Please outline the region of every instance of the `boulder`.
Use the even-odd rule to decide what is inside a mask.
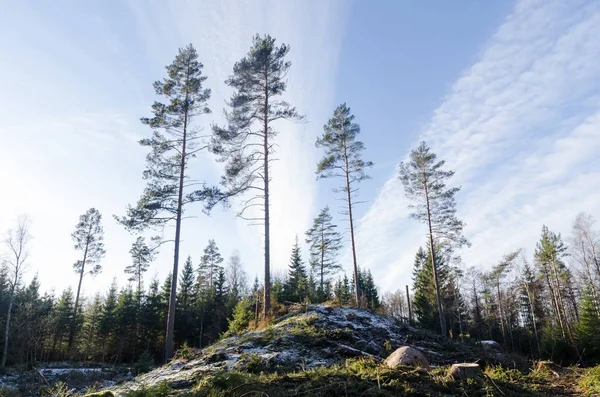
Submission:
[[[414,366],[416,367],[429,368],[429,362],[426,356],[419,350],[415,348],[408,346],[404,346],[399,348],[395,351],[389,356],[385,359],[384,364],[390,368],[395,368],[400,365]]]
[[[453,380],[464,381],[481,376],[482,372],[480,366],[476,363],[461,363],[457,364],[453,364],[450,369],[448,373],[448,377],[455,379]]]
[[[491,340],[482,340],[481,343],[482,346],[484,351],[489,352],[498,352],[502,350],[501,346],[498,342]]]

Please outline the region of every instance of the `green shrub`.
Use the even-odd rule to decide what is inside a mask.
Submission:
[[[114,393],[110,391],[102,391],[100,392],[95,392],[86,394],[82,397],[114,397]]]
[[[600,366],[596,366],[586,370],[579,380],[579,387],[587,393],[591,395],[600,395]]]
[[[193,349],[186,343],[188,342],[184,342],[184,343],[179,349],[177,352],[177,357],[183,360],[187,361],[191,359],[193,355]]]
[[[144,387],[140,389],[136,390],[130,390],[124,394],[127,397],[166,397],[170,395],[172,391],[169,386],[165,383],[161,383],[156,385],[148,387]]]
[[[390,340],[386,339],[384,343],[384,348],[386,352],[386,353],[390,354],[392,351],[392,346]]]
[[[238,361],[241,367],[250,373],[258,374],[265,369],[265,365],[260,355],[256,353],[244,353],[240,355],[240,356]]]
[[[54,386],[45,388],[42,391],[42,395],[46,396],[59,397],[70,397],[71,395],[70,391],[67,384],[61,381],[58,381]]]
[[[233,316],[229,323],[228,333],[237,334],[247,330],[250,323],[254,318],[253,303],[248,299],[242,299],[235,307],[233,312]]]
[[[134,366],[136,374],[140,374],[145,373],[151,370],[154,366],[154,359],[148,350],[145,350],[139,357],[137,361]]]

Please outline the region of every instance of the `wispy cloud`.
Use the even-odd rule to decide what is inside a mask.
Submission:
[[[568,233],[574,217],[581,210],[600,216],[600,170],[596,167],[600,145],[600,69],[596,66],[600,55],[600,4],[586,1],[563,2],[557,1],[525,0],[518,3],[484,48],[477,62],[457,80],[418,139],[425,139],[456,174],[452,183],[463,187],[458,197],[459,216],[467,222],[466,234],[474,244],[462,254],[465,264],[486,266],[499,260],[506,251],[522,247],[532,249],[544,223],[554,230]],[[358,235],[359,255],[364,265],[371,267],[384,289],[396,289],[409,282],[415,250],[424,243],[425,229],[409,219],[402,187],[395,172],[383,186],[376,200],[361,221]]]
[[[278,160],[273,166],[272,203],[272,263],[275,268],[286,268],[295,233],[302,234],[316,212],[317,183],[314,179],[315,136],[333,108],[338,54],[343,36],[346,14],[344,1],[317,2],[264,0],[250,2],[211,0],[199,2],[194,1],[98,4],[82,3],[68,8],[67,13],[16,3],[11,8],[12,19],[0,28],[0,37],[8,37],[18,30],[23,32],[14,40],[0,40],[0,49],[14,59],[0,65],[0,83],[12,95],[0,98],[0,105],[5,112],[0,120],[0,166],[4,171],[0,176],[0,184],[11,189],[0,210],[0,223],[5,226],[20,212],[30,213],[34,224],[33,268],[39,271],[43,287],[61,289],[77,282],[70,266],[77,257],[69,237],[79,215],[93,205],[104,215],[107,255],[103,263],[104,271],[94,283],[86,280],[84,287],[87,293],[104,288],[115,275],[122,281],[123,267],[130,261],[128,251],[133,239],[112,220],[111,214],[123,214],[126,205],[136,201],[143,188],[141,174],[146,153],[135,141],[151,132],[139,123],[139,118],[148,115],[155,94],[151,82],[164,76],[164,66],[172,61],[179,47],[194,43],[208,79],[206,85],[214,91],[210,103],[214,114],[201,118],[199,124],[207,133],[212,122],[223,123],[222,109],[231,93],[224,82],[236,62],[248,53],[253,35],[267,33],[292,47],[290,58],[292,62],[286,99],[309,117],[306,124],[280,125]],[[237,248],[250,275],[262,275],[262,230],[234,217],[232,211],[216,210],[209,219],[197,207],[187,210],[186,215],[198,217],[184,221],[182,252],[197,261],[209,238],[214,238],[225,256]],[[211,154],[199,155],[190,170],[195,178],[216,183],[222,172]],[[150,271],[164,277],[172,266],[172,250],[166,244]]]

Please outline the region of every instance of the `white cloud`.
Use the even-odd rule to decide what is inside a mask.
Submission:
[[[600,145],[600,72],[596,63],[600,56],[600,4],[593,2],[573,2],[526,0],[519,2],[486,45],[477,62],[457,80],[418,139],[425,139],[456,174],[452,183],[463,187],[458,196],[458,215],[468,224],[464,232],[474,245],[462,253],[464,264],[485,266],[495,263],[507,251],[522,247],[532,252],[543,223],[554,230],[568,234],[575,215],[582,210],[600,216],[600,173],[597,162]],[[359,257],[364,265],[371,268],[384,289],[397,289],[410,282],[414,254],[419,245],[424,243],[424,227],[409,219],[403,189],[395,172],[384,185],[376,200],[361,221],[358,236]]]

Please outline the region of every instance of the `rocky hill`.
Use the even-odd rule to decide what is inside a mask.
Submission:
[[[36,392],[13,379],[13,387],[0,386],[0,396],[21,396],[154,397],[180,396],[191,397],[310,396],[314,397],[339,396],[546,396],[600,395],[600,367],[584,370],[577,368],[561,368],[553,364],[534,366],[522,358],[503,353],[495,342],[481,343],[448,340],[434,334],[402,324],[391,318],[358,309],[316,306],[298,307],[264,328],[228,337],[203,350],[185,349],[178,352],[177,358],[166,365],[130,380],[122,367],[119,371],[114,368],[73,372],[73,368],[35,371],[19,377],[33,377],[35,383],[44,380]],[[396,360],[417,355],[421,358],[413,363]],[[90,386],[104,386],[102,391],[89,393]],[[465,371],[457,372],[451,366],[456,363],[472,363],[458,366]],[[9,384],[9,378],[5,376],[0,383]]]
[[[184,351],[171,363],[110,389],[110,393],[96,395],[135,396],[280,396],[392,396],[403,395],[426,396],[496,396],[519,395],[561,396],[574,395],[580,391],[575,386],[580,373],[575,370],[566,370],[557,376],[547,371],[527,371],[527,362],[521,358],[511,357],[481,344],[445,340],[434,334],[401,324],[394,319],[357,309],[319,306],[308,306],[295,310],[273,322],[268,327],[225,338],[205,349]],[[389,369],[382,361],[400,346],[412,346],[425,354],[431,365],[429,369],[404,366]],[[479,362],[484,369],[480,376],[465,382],[459,382],[448,376],[449,365],[459,362]],[[514,368],[521,366],[524,372]]]
[[[346,359],[354,357],[367,357],[377,361],[381,360],[398,347],[408,345],[416,347],[426,354],[432,364],[441,365],[474,360],[481,357],[481,350],[472,345],[467,345],[445,340],[434,334],[401,324],[392,318],[374,314],[368,311],[351,308],[338,308],[315,305],[296,310],[278,319],[266,328],[223,339],[206,349],[187,352],[184,358],[177,359],[170,364],[138,377],[135,381],[125,385],[119,389],[156,385],[165,381],[173,388],[186,388],[204,375],[220,371],[242,370],[256,373],[273,371],[278,372],[299,371],[342,364]]]

